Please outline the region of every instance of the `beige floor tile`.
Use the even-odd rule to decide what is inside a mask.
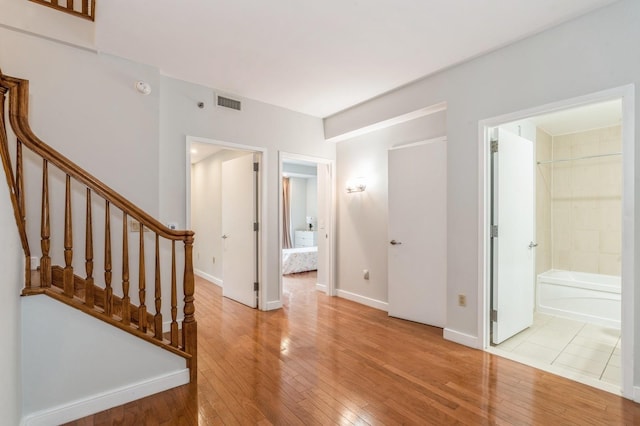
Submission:
[[[604,371],[602,375],[601,380],[605,382],[614,384],[619,385],[621,384],[621,369],[612,365],[608,365]]]
[[[560,354],[560,350],[555,349],[539,345],[526,341],[525,341],[511,352],[527,357],[542,363],[551,364],[556,357]]]
[[[582,346],[572,342],[566,346],[562,353],[567,354],[578,356],[582,358],[588,359],[606,364],[609,360],[613,351],[614,347],[610,346],[607,350],[603,351],[598,349]]]
[[[589,375],[597,375],[599,379],[606,366],[606,361],[599,361],[581,357],[579,356],[566,353],[562,353],[554,360],[553,365],[559,365],[579,371],[581,371]]]

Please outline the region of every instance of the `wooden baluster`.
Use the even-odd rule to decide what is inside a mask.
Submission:
[[[185,351],[193,356],[188,362],[190,370],[190,381],[195,384],[197,380],[197,324],[195,320],[194,291],[194,280],[192,255],[193,247],[193,236],[189,234],[184,241],[185,247],[185,253],[184,280],[183,284],[184,290],[184,317],[182,330],[183,334],[183,346]]]
[[[113,292],[111,284],[112,278],[112,264],[111,241],[110,216],[110,204],[108,200],[105,200],[105,262],[104,260],[105,268],[105,281],[104,302],[103,300],[105,314],[109,317],[112,317],[113,305]]]
[[[41,244],[42,256],[40,260],[40,287],[51,287],[51,259],[49,255],[50,247],[50,227],[49,204],[48,170],[48,161],[43,159],[42,195],[41,210]]]
[[[154,324],[155,338],[159,340],[163,340],[163,326],[161,310],[162,305],[161,296],[161,287],[160,264],[159,237],[156,233],[155,244],[156,253],[155,262],[155,309]]]
[[[177,312],[177,290],[176,267],[175,244],[175,240],[172,240],[172,257],[171,298],[171,345],[178,348],[178,333]]]
[[[19,217],[22,226],[26,231],[26,215],[25,206],[24,183],[24,175],[22,142],[18,139],[16,146],[16,195],[20,212]],[[25,288],[31,288],[31,260],[30,253],[26,252],[25,255]]]
[[[19,204],[20,214],[20,218],[24,226],[26,220],[25,205],[24,189],[23,160],[23,154],[22,143],[18,138],[16,148],[16,196]]]
[[[92,222],[91,189],[87,188],[86,191],[86,219],[85,264],[86,273],[85,286],[85,304],[91,308],[94,306],[94,292],[93,263],[93,245]]]
[[[131,320],[131,308],[129,292],[130,288],[129,275],[129,256],[128,252],[129,248],[128,237],[128,219],[127,214],[123,212],[123,247],[122,284],[123,290],[122,309],[121,313],[122,321],[125,325],[129,325]]]
[[[74,8],[74,0],[67,0],[67,5],[66,7],[71,10],[75,9]]]
[[[51,1],[52,5],[57,6],[58,6],[58,0],[53,0]]]
[[[146,277],[145,270],[144,247],[144,227],[142,223],[139,223],[139,231],[140,235],[139,242],[139,297],[138,320],[138,326],[141,331],[146,332],[147,330],[147,320],[146,297]]]
[[[73,254],[72,214],[71,199],[71,178],[68,174],[66,178],[65,205],[64,236],[64,254],[65,266],[63,272],[63,282],[64,294],[68,297],[74,297],[74,276],[72,264]]]
[[[82,14],[87,15],[89,14],[89,0],[82,0]]]

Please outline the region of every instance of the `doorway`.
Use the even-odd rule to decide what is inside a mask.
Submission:
[[[631,397],[633,386],[633,323],[627,320],[633,308],[633,270],[633,222],[624,218],[633,210],[633,106],[629,91],[622,88],[522,113],[502,117],[481,123],[486,151],[481,169],[484,187],[483,230],[483,286],[484,294],[482,323],[484,348],[497,354],[609,391]],[[521,159],[512,156],[514,150],[524,150]]]
[[[333,190],[335,186],[334,161],[305,155],[280,152],[279,165],[279,231],[278,236],[280,253],[279,260],[280,300],[283,301],[284,283],[283,277],[293,277],[299,274],[315,281],[315,289],[331,296],[335,295],[334,269],[335,261],[334,235],[335,223],[335,204]]]
[[[265,292],[261,292],[262,276],[261,246],[264,220],[261,197],[263,182],[260,165],[263,161],[263,153],[257,148],[198,138],[188,137],[187,142],[187,226],[195,231],[197,236],[194,242],[194,273],[221,287],[224,296],[253,308],[263,308],[262,298]]]

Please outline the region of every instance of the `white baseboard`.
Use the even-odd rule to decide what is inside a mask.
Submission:
[[[264,310],[267,311],[274,310],[282,308],[283,305],[281,301],[279,300],[275,300],[277,301],[268,301]]]
[[[370,307],[388,312],[388,303],[353,293],[343,290],[338,289],[337,292],[338,297],[340,297],[362,304]]]
[[[633,391],[633,401],[637,403],[640,403],[640,387],[636,386],[634,386]]]
[[[223,280],[212,275],[202,271],[198,269],[194,269],[194,274],[221,287],[222,287],[223,283]]]
[[[99,394],[56,407],[24,416],[21,422],[22,426],[43,426],[57,424],[61,424],[121,405],[144,397],[182,385],[189,383],[189,369],[179,371],[121,388]]]
[[[326,285],[318,283],[316,283],[316,290],[319,291],[326,293]]]
[[[480,346],[480,341],[477,336],[473,336],[460,332],[447,328],[445,328],[443,332],[443,338],[450,341],[466,346],[478,349],[482,349]]]

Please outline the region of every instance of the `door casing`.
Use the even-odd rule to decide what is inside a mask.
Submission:
[[[635,86],[631,84],[578,97],[555,102],[479,121],[478,214],[478,289],[477,348],[485,350],[489,350],[490,284],[490,217],[491,202],[490,197],[490,135],[489,129],[507,123],[570,108],[617,99],[622,99],[623,192],[622,199],[622,342],[622,396],[640,402],[640,391],[635,394],[634,387],[635,363],[633,352],[635,341],[634,312],[635,252]]]

